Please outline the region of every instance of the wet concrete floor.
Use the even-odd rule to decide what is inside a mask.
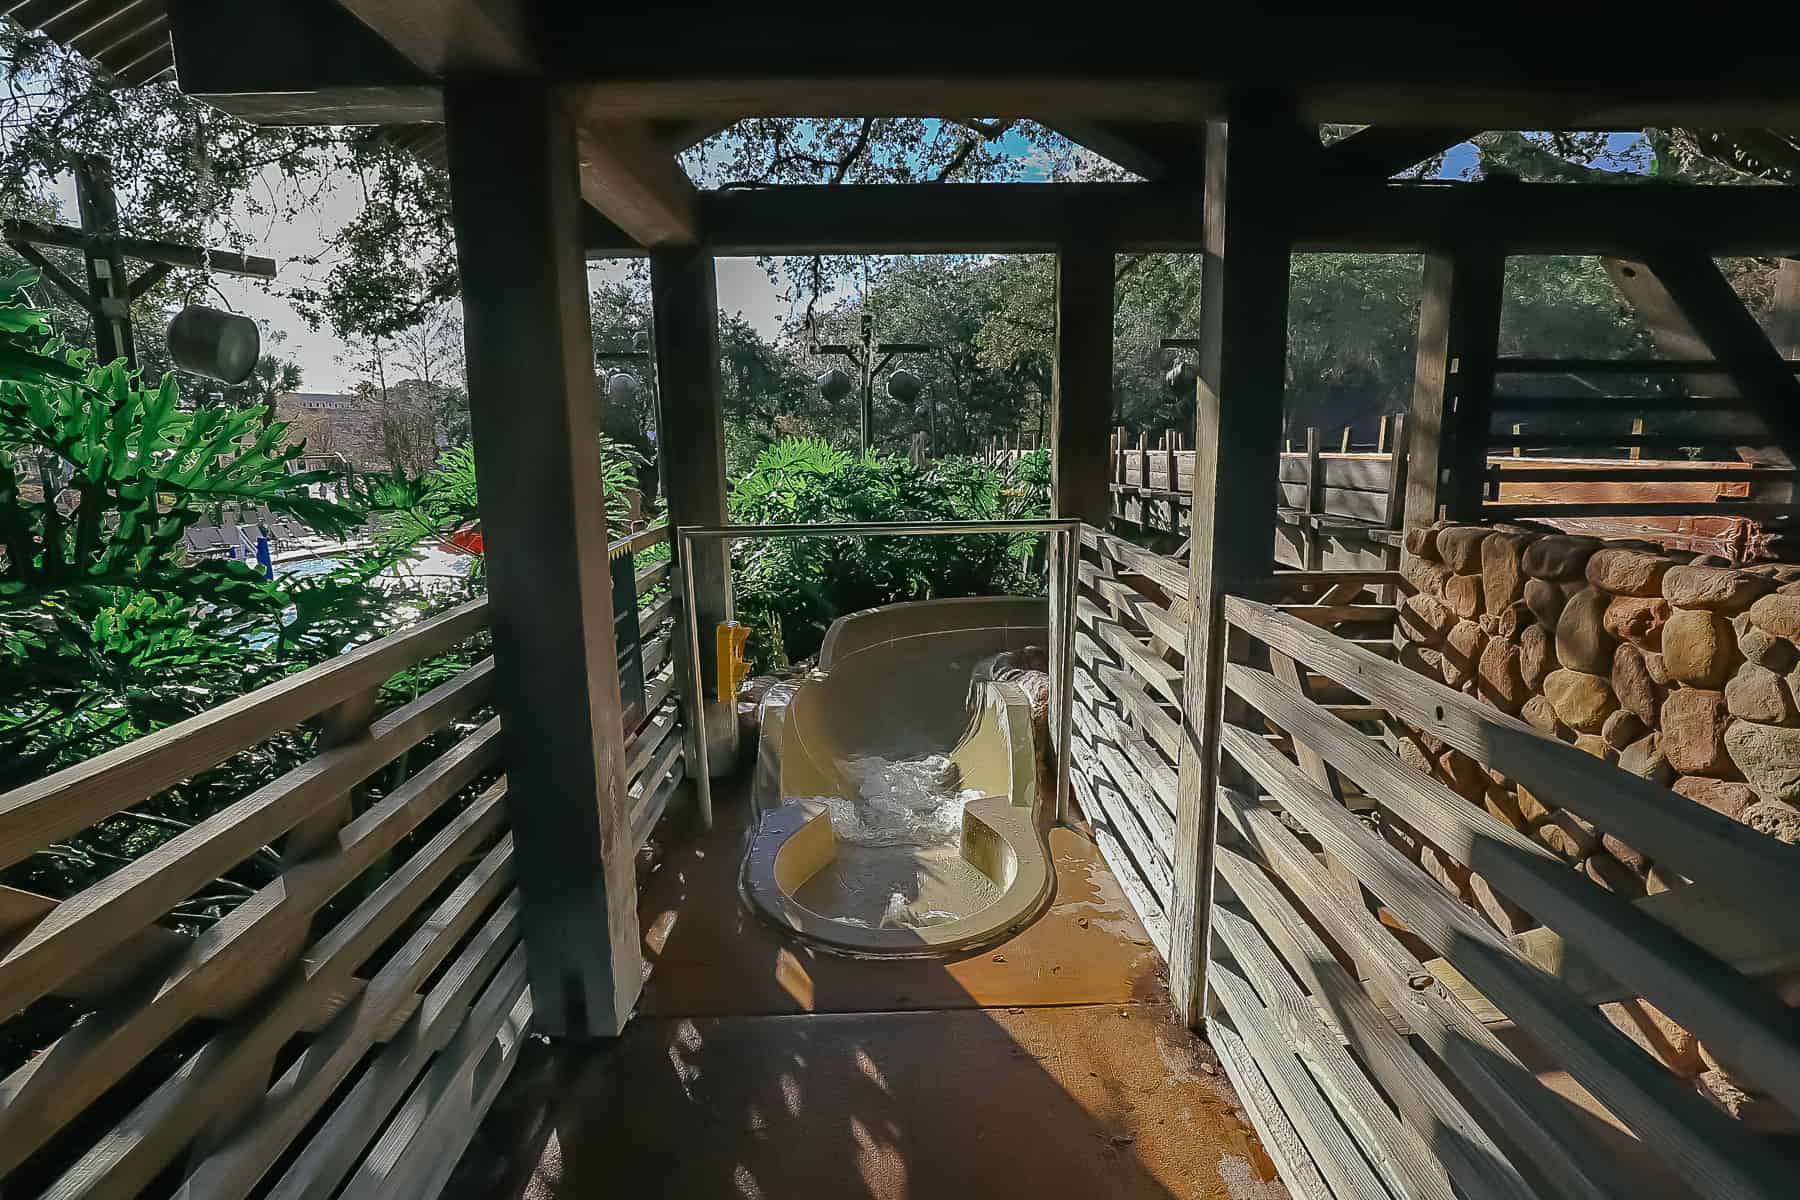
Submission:
[[[813,953],[748,913],[736,893],[747,804],[719,786],[717,829],[679,842],[646,886],[640,902],[650,976],[638,1015],[620,1040],[590,1046],[534,1045],[527,1051],[443,1195],[460,1200],[567,1200],[615,1196],[784,1198],[1093,1197],[1264,1200],[1286,1196],[1210,1050],[1174,1020],[1159,959],[1092,843],[1072,829],[1052,834],[1059,888],[1051,909],[1032,926],[995,946],[951,960],[857,961]]]

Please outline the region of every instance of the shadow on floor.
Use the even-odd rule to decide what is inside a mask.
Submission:
[[[1051,910],[1016,938],[958,960],[858,961],[813,954],[749,915],[735,893],[747,802],[719,786],[720,828],[682,844],[651,880],[640,903],[653,973],[637,1018],[620,1040],[591,1046],[535,1045],[528,1051],[444,1193],[446,1197],[551,1200],[607,1196],[779,1198],[997,1196],[1259,1199],[1286,1196],[1206,1046],[1176,1023],[1147,938],[1090,843],[1072,830],[1055,832],[1059,892]]]

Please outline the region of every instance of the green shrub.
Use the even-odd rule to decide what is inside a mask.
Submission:
[[[832,621],[843,614],[882,604],[942,597],[1041,593],[1040,535],[963,535],[959,536],[768,538],[733,543],[734,586],[738,618],[752,626],[751,659],[759,669],[815,653]],[[963,457],[940,460],[922,471],[904,457],[858,456],[814,439],[789,439],[765,449],[749,472],[734,481],[728,507],[734,524],[988,520],[1041,518],[1048,512],[1048,455],[1039,451],[1006,470]]]

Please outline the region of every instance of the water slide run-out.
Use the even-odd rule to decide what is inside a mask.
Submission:
[[[1048,637],[1045,599],[997,597],[901,603],[840,618],[826,635],[817,670],[801,681],[777,686],[765,702],[755,795],[759,811],[744,867],[743,892],[761,915],[828,949],[875,955],[946,953],[996,940],[1035,918],[1049,902],[1054,883],[1045,841],[1050,796],[1042,795],[1038,762],[1042,729],[1034,731],[1032,690],[1005,675],[1017,664],[1038,665]]]

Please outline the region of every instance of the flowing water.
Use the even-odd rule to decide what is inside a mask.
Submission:
[[[980,910],[999,898],[999,886],[960,855],[963,808],[982,793],[958,787],[956,766],[942,754],[900,759],[866,755],[838,763],[859,792],[855,799],[824,797],[838,845],[837,859],[794,894],[796,901],[822,916],[867,927],[923,927],[957,919]]]

